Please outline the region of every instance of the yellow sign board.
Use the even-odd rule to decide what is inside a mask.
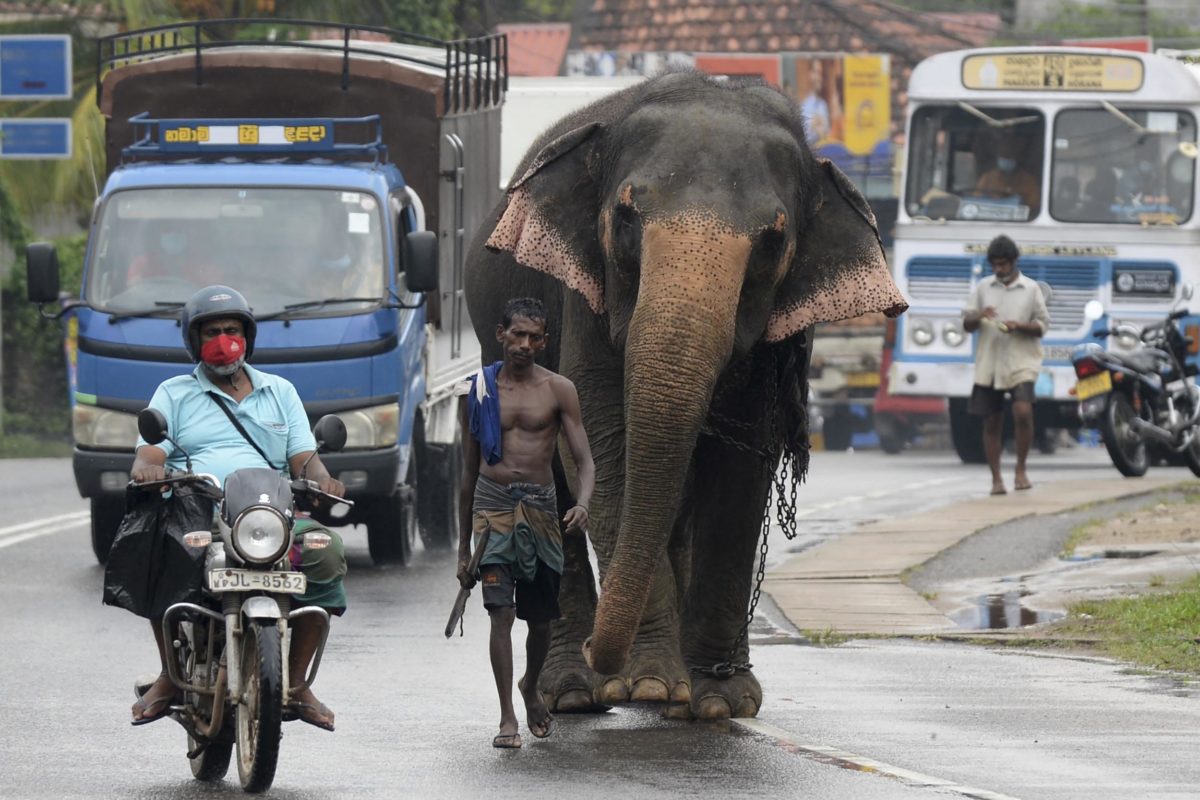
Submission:
[[[1137,57],[1095,54],[1019,52],[968,56],[963,62],[962,81],[965,88],[978,90],[1101,92],[1134,92],[1141,88],[1144,78],[1144,66]]]

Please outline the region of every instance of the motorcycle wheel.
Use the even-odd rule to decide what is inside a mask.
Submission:
[[[178,628],[178,637],[186,645],[178,650],[180,670],[188,682],[212,685],[216,678],[215,664],[205,665],[198,664],[198,655],[206,649],[207,636],[221,633],[208,628],[209,622],[186,621]],[[229,769],[235,737],[233,720],[227,714],[215,739],[209,742],[200,753],[188,759],[194,779],[205,782],[214,782],[222,780]],[[213,719],[213,695],[188,692],[185,696],[186,703],[201,712],[205,720]],[[188,734],[188,752],[192,753],[201,746],[201,741]],[[204,675],[198,674],[201,670],[206,671]]]
[[[1194,432],[1193,439],[1183,452],[1184,459],[1188,467],[1196,476],[1200,476],[1200,428]]]
[[[227,773],[231,759],[234,743],[233,726],[227,717],[217,739],[209,743],[203,751],[194,758],[189,759],[192,773],[195,779],[205,782],[214,782],[222,780]],[[189,753],[199,746],[199,742],[188,735]]]
[[[1105,446],[1115,466],[1122,475],[1129,477],[1141,477],[1147,472],[1149,465],[1149,451],[1145,440],[1130,430],[1130,422],[1138,416],[1128,396],[1119,392],[1113,392],[1109,397],[1101,421],[1100,429]]]
[[[270,623],[253,622],[247,625],[242,645],[241,662],[243,688],[241,701],[236,705],[236,738],[239,778],[244,792],[255,793],[266,791],[272,784],[276,768],[281,737],[282,711],[282,654],[279,628]]]

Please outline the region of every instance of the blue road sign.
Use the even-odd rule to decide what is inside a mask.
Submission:
[[[72,98],[72,76],[71,41],[68,35],[8,35],[0,36],[0,101],[67,99]]]
[[[70,119],[0,119],[0,159],[39,159],[70,158],[72,150],[72,131]]]

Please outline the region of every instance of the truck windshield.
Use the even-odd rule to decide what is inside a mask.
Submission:
[[[372,195],[355,191],[282,188],[173,188],[130,189],[114,194],[103,207],[87,273],[86,299],[97,309],[120,315],[177,314],[179,305],[205,285],[224,284],[243,292],[257,316],[280,313],[289,307],[288,318],[361,313],[379,306],[385,288],[385,257],[379,205]],[[320,303],[329,298],[352,298],[349,302]]]
[[[1150,224],[1154,223],[1175,224],[1190,218],[1195,177],[1197,125],[1192,114],[1172,109],[1124,109],[1109,107],[1063,110],[1055,121],[1050,212],[1055,219],[1071,222]]]
[[[912,217],[937,219],[1024,222],[1034,219],[1040,211],[1045,129],[1044,117],[1037,109],[979,106],[964,103],[951,106],[925,106],[914,112],[908,146],[908,185],[906,189],[906,209]]]

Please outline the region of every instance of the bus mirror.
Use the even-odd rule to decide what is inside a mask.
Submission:
[[[1084,311],[1084,315],[1087,320],[1092,321],[1097,320],[1104,316],[1104,308],[1102,303],[1097,300],[1090,300],[1085,304]]]
[[[49,303],[58,301],[60,289],[60,269],[56,249],[52,243],[40,242],[27,245],[26,250],[27,272],[27,292],[28,300],[33,303]]]
[[[403,246],[404,251],[402,263],[405,274],[405,281],[407,289],[412,292],[435,292],[438,288],[438,268],[437,235],[431,231],[412,231],[405,236]]]

